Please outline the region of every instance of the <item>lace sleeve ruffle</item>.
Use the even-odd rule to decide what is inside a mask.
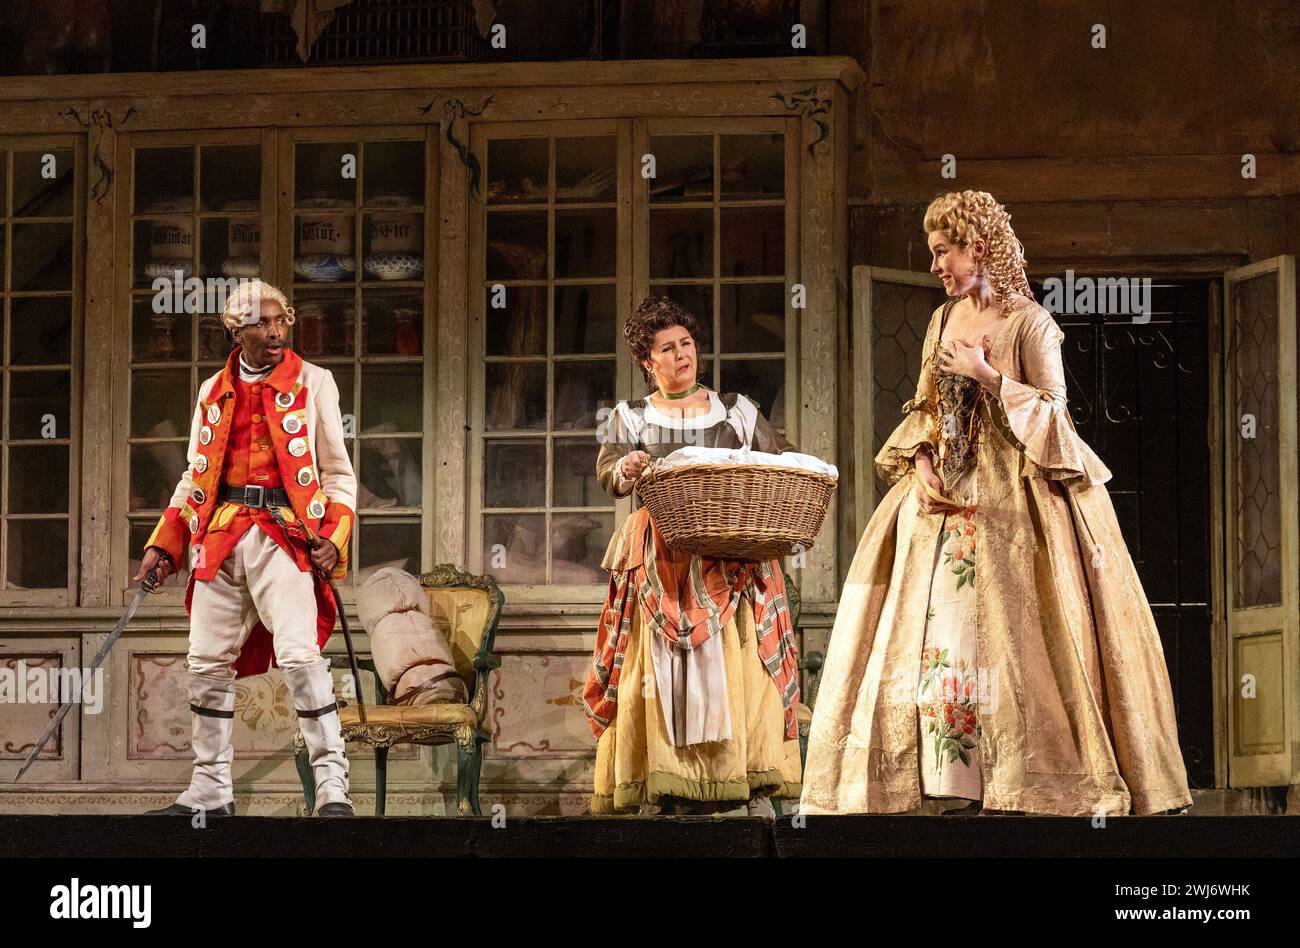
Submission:
[[[936,416],[927,402],[913,398],[903,405],[904,419],[892,432],[874,459],[876,470],[881,479],[891,486],[901,478],[910,474],[915,464],[915,456],[920,449],[927,449],[932,456],[936,453],[938,434]]]
[[[1046,311],[1040,308],[1027,327],[1020,349],[1020,369],[1024,378],[1022,382],[1003,372],[998,397],[990,402],[998,425],[1022,454],[1025,463],[1021,474],[1056,480],[1085,482],[1090,485],[1105,483],[1113,474],[1077,433],[1067,407],[1065,381],[1061,350],[1064,333]]]

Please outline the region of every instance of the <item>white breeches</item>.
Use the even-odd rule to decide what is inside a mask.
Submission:
[[[211,581],[195,581],[191,605],[188,665],[192,673],[213,677],[235,676],[232,666],[253,626],[260,619],[272,635],[276,661],[283,670],[319,661],[321,652],[317,644],[317,607],[312,573],[301,571],[290,557],[255,523],[240,539]]]

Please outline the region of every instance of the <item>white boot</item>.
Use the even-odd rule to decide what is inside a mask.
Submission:
[[[283,676],[291,692],[300,730],[303,735],[315,782],[317,809],[335,802],[351,807],[348,791],[349,764],[346,757],[328,659],[322,659],[314,663],[282,669]]]
[[[231,769],[234,754],[231,740],[234,712],[234,677],[207,676],[189,672],[189,688],[192,716],[192,747],[195,757],[190,786],[177,798],[177,803],[193,808],[214,811],[228,806],[233,809],[233,788]]]

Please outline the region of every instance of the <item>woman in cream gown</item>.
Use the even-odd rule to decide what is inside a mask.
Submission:
[[[915,396],[903,406],[904,418],[875,458],[876,470],[892,486],[875,511],[861,539],[840,599],[810,731],[801,813],[903,812],[954,809],[1073,815],[1149,814],[1175,810],[1191,803],[1178,741],[1172,694],[1157,628],[1104,485],[1112,474],[1077,434],[1067,411],[1060,328],[1034,300],[1023,273],[1024,259],[1004,208],[982,191],[942,195],[928,207],[924,223],[937,273],[952,300],[932,315],[923,346],[924,359]]]

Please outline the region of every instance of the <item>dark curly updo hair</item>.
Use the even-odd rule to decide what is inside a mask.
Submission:
[[[648,390],[653,390],[657,387],[652,373],[644,368],[643,363],[650,358],[650,351],[655,335],[662,330],[677,327],[685,328],[695,340],[699,335],[699,324],[695,317],[679,304],[666,297],[649,296],[644,299],[624,326],[623,332],[628,344],[632,359],[643,372]]]

